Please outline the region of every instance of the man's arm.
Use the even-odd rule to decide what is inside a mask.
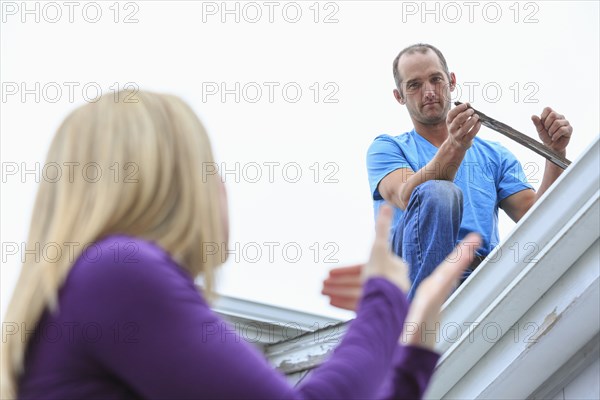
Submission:
[[[449,134],[446,140],[442,143],[433,159],[421,169],[415,172],[407,168],[402,168],[392,172],[382,179],[378,187],[379,192],[384,199],[405,211],[414,188],[429,180],[444,180],[453,181],[467,150],[471,145],[473,139],[479,131],[481,124],[472,109],[468,108],[468,102],[454,108],[448,113],[447,122]]]
[[[543,144],[552,149],[564,157],[566,154],[566,148],[569,142],[573,130],[569,122],[563,116],[554,111],[550,107],[546,107],[540,116],[532,116],[532,120]],[[541,197],[563,172],[561,168],[550,162],[546,161],[544,173],[541,185],[537,193],[532,190],[523,190],[508,197],[500,202],[500,206],[509,216],[513,221],[518,222],[522,217]]]
[[[442,180],[453,181],[456,175],[457,170],[465,155],[466,149],[457,148],[446,142],[444,142],[432,160],[419,170],[415,172],[408,168],[401,168],[387,175],[379,184],[378,189],[382,197],[387,201],[393,204],[400,209],[405,210],[407,206],[414,189],[421,184],[429,180]]]

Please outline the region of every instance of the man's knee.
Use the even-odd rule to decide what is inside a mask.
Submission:
[[[416,187],[414,193],[420,196],[422,201],[437,206],[450,207],[462,205],[463,195],[461,189],[451,181],[441,180],[429,180]]]

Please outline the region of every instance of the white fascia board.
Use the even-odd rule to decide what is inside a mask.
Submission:
[[[586,345],[579,349],[575,355],[564,364],[532,393],[527,398],[533,400],[552,399],[556,396],[562,393],[563,389],[568,386],[595,363],[600,360],[600,332],[589,341]],[[600,374],[598,374],[598,384],[600,387]],[[600,396],[595,397],[600,399]]]
[[[600,302],[600,274],[597,267],[600,251],[597,241],[576,263],[518,322],[511,330],[496,343],[492,348],[443,398],[498,399],[525,399],[533,393],[592,339],[597,336],[600,326],[600,314],[598,310]]]
[[[555,185],[518,225],[508,238],[494,253],[497,259],[483,263],[473,275],[446,303],[441,320],[442,335],[436,349],[443,354],[428,393],[429,398],[443,398],[491,348],[495,344],[483,338],[482,331],[493,323],[506,333],[600,236],[599,195],[598,138],[583,156],[568,169]],[[446,327],[458,327],[457,335],[449,335]],[[599,262],[595,261],[592,269],[599,270]],[[517,253],[510,248],[525,250]]]
[[[339,319],[314,314],[238,298],[230,296],[219,295],[210,309],[229,322],[240,338],[264,351],[266,346],[298,337],[309,332],[314,332],[320,329],[341,323]]]
[[[212,307],[214,311],[229,322],[241,338],[250,344],[254,345],[266,352],[266,346],[279,342],[290,341],[292,345],[296,338],[304,334],[314,332],[341,323],[341,320],[257,302],[245,300],[228,296],[220,296]]]
[[[295,338],[287,340],[283,342],[270,345],[265,348],[265,354],[271,364],[283,373],[288,374],[311,369],[319,365],[328,358],[335,348],[341,341],[349,326],[348,322],[339,322],[341,323],[331,325],[314,332],[307,333]]]
[[[267,322],[250,318],[241,317],[218,313],[223,318],[229,323],[241,339],[260,348],[264,351],[264,347],[270,344],[276,343],[297,337],[307,332],[311,332],[292,322],[285,323]]]
[[[537,255],[541,249],[549,243],[555,235],[600,189],[599,158],[600,151],[599,138],[597,137],[579,159],[574,162],[519,222],[508,236],[484,261],[469,278],[448,300],[444,306],[442,314],[442,323],[452,321],[460,323],[467,321],[476,321],[486,307],[497,299],[505,289]],[[447,351],[452,343],[443,342],[435,349],[441,353]]]
[[[312,332],[326,326],[339,323],[341,320],[333,318],[286,308],[276,306],[237,298],[228,296],[219,296],[212,307],[213,311],[221,315],[239,320],[245,320],[252,321],[274,325],[286,325],[290,327],[296,327],[303,332]]]
[[[564,272],[568,271],[578,258],[590,248],[590,238],[598,240],[599,233],[598,220],[600,216],[598,197],[592,205],[564,227],[560,233],[539,253],[537,262],[529,264],[515,280],[509,284],[501,294],[473,321],[458,321],[458,323],[444,320],[439,338],[441,343],[452,343],[450,347],[442,356],[438,364],[436,377],[432,382],[430,392],[431,398],[441,398],[467,374],[469,370],[483,358],[487,356],[487,352],[496,345],[496,341],[489,340],[492,333],[489,329],[496,329],[502,334],[510,334],[511,329],[539,299],[549,297],[547,290],[562,278]],[[599,262],[597,258],[589,261],[586,266],[589,277],[582,275],[581,291],[585,290],[586,284],[597,279],[599,272]],[[457,335],[450,335],[444,326],[463,325],[463,330],[459,340],[455,340]],[[556,292],[557,296],[567,296],[567,293]],[[561,299],[550,298],[555,304]],[[598,304],[596,303],[596,314],[598,314]]]

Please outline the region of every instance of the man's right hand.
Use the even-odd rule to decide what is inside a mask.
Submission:
[[[448,128],[448,136],[447,141],[454,147],[465,151],[471,147],[473,139],[477,134],[481,126],[481,122],[478,115],[474,113],[473,109],[469,107],[469,103],[463,103],[451,109],[448,113],[446,121]]]

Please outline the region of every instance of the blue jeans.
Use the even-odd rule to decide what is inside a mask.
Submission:
[[[416,187],[413,191],[406,209],[392,237],[392,247],[394,252],[405,260],[409,267],[409,276],[412,284],[407,297],[412,300],[419,284],[452,252],[458,241],[458,236],[463,214],[463,197],[462,192],[453,182],[441,180],[430,180]],[[472,272],[468,269],[463,275],[463,281]]]

